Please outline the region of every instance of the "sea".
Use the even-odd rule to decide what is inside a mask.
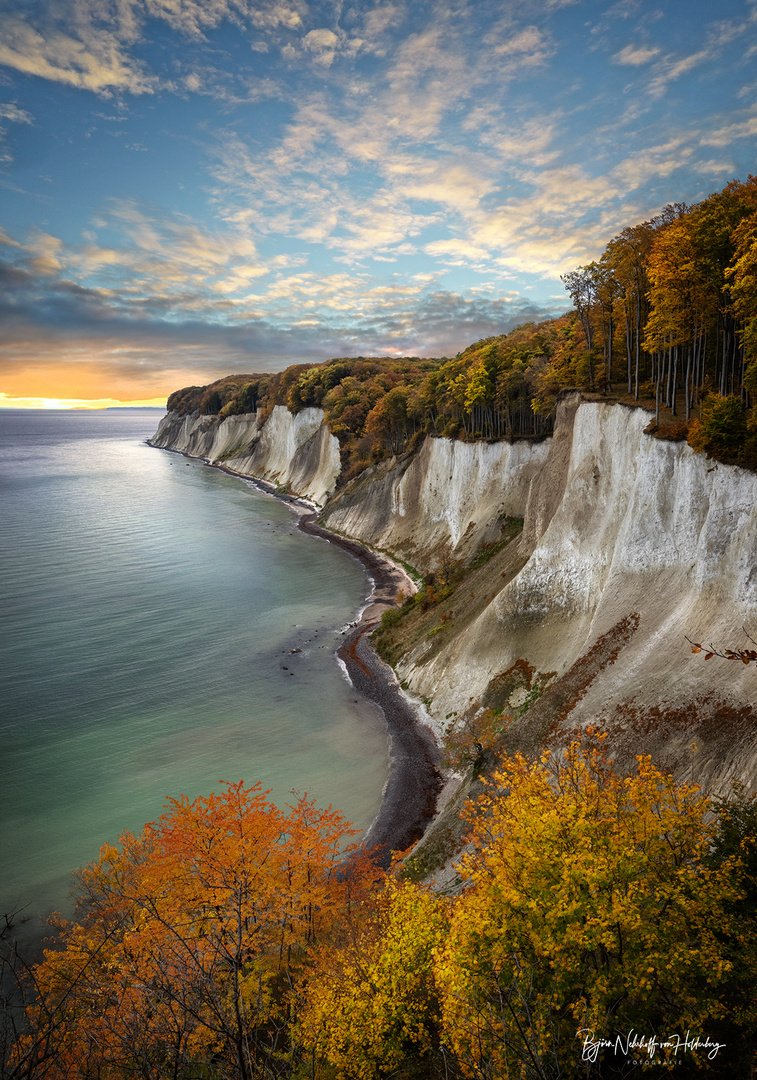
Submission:
[[[303,793],[340,810],[357,829],[366,829],[377,813],[388,772],[388,737],[379,711],[356,695],[336,661],[335,650],[371,589],[365,570],[343,550],[299,531],[291,508],[243,479],[145,443],[158,426],[160,411],[127,410],[0,410],[0,917],[7,914],[33,938],[48,911],[73,912],[73,871],[98,857],[99,847],[160,817],[167,797],[207,795],[223,782],[261,783],[280,807]]]

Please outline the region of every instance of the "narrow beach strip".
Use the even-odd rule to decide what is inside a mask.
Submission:
[[[375,583],[371,600],[337,652],[355,688],[361,695],[379,706],[385,718],[390,740],[390,773],[383,792],[379,813],[361,841],[365,848],[374,851],[380,864],[388,867],[393,851],[405,851],[419,840],[436,813],[437,799],[443,785],[443,778],[439,769],[439,750],[432,733],[420,720],[415,710],[405,696],[391,667],[379,658],[370,641],[369,633],[380,621],[383,612],[394,606],[398,590],[408,585],[408,577],[400,567],[378,554],[317,524],[317,514],[311,513],[300,517],[299,526],[304,531],[324,538],[348,551],[362,563]]]

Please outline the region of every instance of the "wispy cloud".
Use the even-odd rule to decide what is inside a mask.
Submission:
[[[650,93],[655,97],[660,97],[665,93],[670,83],[676,80],[711,59],[712,53],[710,49],[705,48],[683,57],[667,56],[661,59],[656,66],[648,87]]]
[[[638,66],[646,64],[659,55],[660,49],[656,47],[642,45],[636,46],[628,44],[612,58],[619,64],[634,66]]]
[[[30,112],[20,107],[14,103],[0,103],[0,118],[16,123],[33,124],[34,119]]]
[[[728,146],[739,140],[757,135],[757,111],[731,123],[725,124],[710,131],[702,134],[700,141],[701,145],[723,147]]]
[[[0,166],[10,166],[13,161],[13,156],[7,145],[8,127],[3,121],[13,124],[33,125],[34,121],[32,114],[15,103],[0,103]]]
[[[402,24],[407,15],[404,4],[388,2],[378,4],[370,10],[361,9],[358,27],[358,32],[363,42],[363,51],[379,56],[385,56],[391,41],[388,33]]]

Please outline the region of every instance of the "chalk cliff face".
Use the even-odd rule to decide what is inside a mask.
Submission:
[[[745,645],[743,626],[757,637],[757,475],[695,455],[687,444],[658,441],[644,433],[650,414],[619,405],[582,401],[577,393],[560,403],[554,437],[537,443],[464,444],[429,437],[415,455],[378,464],[331,497],[339,472],[338,446],[313,408],[294,417],[279,408],[260,429],[254,417],[231,417],[219,424],[206,418],[166,417],[152,442],[224,463],[239,472],[270,478],[323,504],[326,525],[405,558],[424,572],[474,552],[482,544],[498,538],[506,517],[524,517],[523,533],[480,573],[489,575],[475,594],[450,601],[455,610],[442,635],[416,643],[400,664],[398,674],[425,701],[438,727],[476,702],[486,701],[517,661],[544,675],[545,692],[507,732],[511,747],[535,748],[592,723],[610,731],[613,752],[626,761],[642,751],[713,790],[726,790],[732,776],[757,787],[757,718],[752,707],[757,687],[755,666],[692,655],[686,638],[728,646]]]
[[[441,438],[427,438],[416,456],[398,462],[395,458],[366,471],[329,502],[324,516],[327,526],[402,556],[420,570],[434,569],[447,557],[468,557],[484,543],[497,540],[506,517],[523,517],[531,488],[548,458],[550,441],[537,442],[463,443]]]
[[[613,751],[626,760],[644,751],[711,788],[725,791],[732,776],[757,787],[757,717],[753,712],[757,674],[752,666],[693,655],[686,639],[744,646],[743,626],[757,636],[757,475],[698,456],[686,444],[663,442],[644,434],[648,413],[605,403],[579,403],[577,396],[562,406],[547,462],[530,487],[519,551],[524,564],[485,604],[476,619],[425,662],[423,644],[408,657],[399,672],[419,695],[430,699],[437,718],[465,709],[472,700],[481,700],[500,676],[522,657],[540,673],[555,672],[552,688],[512,728],[511,745],[545,742],[591,723],[612,732]]]
[[[203,416],[196,414],[181,416],[177,413],[169,412],[161,419],[156,434],[149,440],[152,445],[177,451],[215,462],[243,446],[249,446],[256,440],[258,432],[257,420],[254,414],[231,416],[220,422],[215,416]]]
[[[167,414],[162,420],[155,435],[150,441],[155,446],[175,450],[219,464],[239,474],[265,479],[321,505],[334,490],[341,466],[338,441],[323,424],[323,410],[307,408],[294,416],[283,406],[276,406],[264,424],[260,424],[255,414],[230,416],[220,421],[213,416]]]

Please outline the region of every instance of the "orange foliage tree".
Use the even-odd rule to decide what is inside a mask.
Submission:
[[[99,859],[80,874],[79,923],[62,926],[61,947],[48,951],[36,974],[40,1000],[30,1011],[31,1032],[20,1042],[17,1057],[51,1078],[122,1077],[212,1076],[240,1079],[282,1074],[282,1063],[293,1052],[287,1037],[292,984],[307,948],[333,923],[362,879],[357,859],[346,869],[344,841],[351,831],[341,814],[318,808],[304,796],[284,812],[271,803],[258,785],[245,788],[241,781],[205,798],[169,800],[165,814],[137,837],[125,834],[119,846],[103,846]]]

